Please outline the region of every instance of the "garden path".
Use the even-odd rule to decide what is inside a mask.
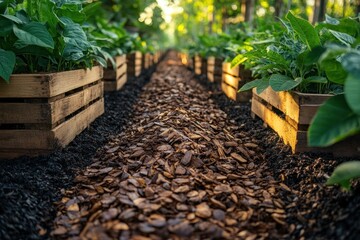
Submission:
[[[257,142],[232,121],[227,120],[227,116],[210,98],[210,94],[193,78],[193,74],[182,65],[175,53],[171,53],[158,67],[136,104],[133,124],[98,151],[93,163],[75,177],[76,186],[63,190],[63,198],[58,204],[58,211],[53,235],[57,238],[122,239],[176,239],[233,238],[252,239],[286,237],[296,226],[285,223],[285,206],[278,195],[278,191],[285,191],[286,187],[275,181],[266,163],[259,153]]]

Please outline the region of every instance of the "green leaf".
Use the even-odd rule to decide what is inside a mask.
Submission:
[[[16,60],[16,57],[14,53],[10,51],[6,51],[2,49],[0,49],[0,77],[4,79],[8,84],[9,82],[9,80],[14,68]]]
[[[342,59],[342,65],[344,69],[348,72],[353,74],[354,75],[360,75],[360,52],[358,51],[359,52],[354,52],[346,54]]]
[[[29,22],[31,23],[25,25],[20,28],[18,28],[15,24],[13,28],[14,33],[18,38],[19,40],[15,43],[17,48],[22,48],[26,46],[31,45],[53,49],[54,47],[54,42],[52,37],[43,24],[36,22]]]
[[[322,61],[321,66],[321,68],[325,71],[326,75],[329,80],[330,81],[339,84],[344,84],[347,74],[345,70],[343,68],[341,63],[334,59],[330,59],[328,60]]]
[[[2,14],[1,15],[1,16],[9,20],[10,20],[15,23],[19,24],[23,24],[23,21],[17,17],[12,15]]]
[[[269,80],[270,85],[274,91],[288,91],[294,88],[299,85],[302,81],[302,79],[300,78],[295,79],[295,80],[285,75],[279,74],[272,74]]]
[[[327,180],[326,184],[329,185],[339,184],[342,188],[346,190],[350,190],[350,182],[352,179],[359,178],[360,176],[360,161],[350,161],[341,164],[337,166],[330,178]]]
[[[344,89],[345,95],[347,102],[352,110],[358,115],[360,116],[360,75],[357,75],[349,74],[345,82]]]
[[[329,146],[346,138],[347,137],[354,135],[360,132],[360,116],[356,114],[352,111],[347,103],[344,95],[340,94],[332,97],[325,102],[318,110],[312,121],[312,122],[308,130],[308,142],[309,146],[318,147],[324,147]]]
[[[261,94],[264,91],[269,87],[269,79],[265,78],[263,78],[260,83],[256,88],[257,94]]]
[[[98,2],[94,2],[86,5],[83,10],[84,13],[87,19],[88,18],[94,16],[98,11],[101,6],[102,3],[99,0]]]
[[[326,51],[326,48],[322,47],[323,46],[319,46],[312,49],[312,50],[308,52],[304,52],[305,54],[305,56],[303,60],[305,65],[309,66],[318,62],[323,53]]]
[[[327,83],[327,79],[325,77],[319,76],[312,76],[308,78],[307,77],[304,81],[306,82],[313,83]]]
[[[332,30],[329,30],[330,33],[337,39],[342,43],[345,45],[350,47],[356,40],[355,38],[346,33],[344,33]]]
[[[0,16],[0,37],[6,37],[12,32],[13,26],[14,23],[8,19]]]
[[[257,79],[252,81],[251,81],[243,85],[239,90],[239,92],[247,91],[249,90],[257,87],[260,86],[263,80],[261,79]]]
[[[318,34],[315,29],[309,22],[304,19],[294,16],[290,10],[286,16],[287,20],[288,19],[292,26],[294,30],[299,36],[302,41],[307,44],[307,45],[310,50],[316,47],[321,45],[320,39]]]
[[[325,22],[332,25],[338,25],[340,23],[338,19],[330,17],[330,16],[326,14],[325,17]]]
[[[247,60],[248,58],[243,55],[244,54],[240,54],[238,55],[232,60],[231,64],[231,68],[235,67],[241,64]]]

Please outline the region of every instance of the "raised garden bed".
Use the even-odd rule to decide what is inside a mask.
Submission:
[[[222,79],[222,66],[223,60],[219,58],[211,57],[210,56],[207,60],[207,77],[210,82],[216,82],[220,83]]]
[[[122,88],[125,83],[126,83],[127,79],[127,70],[126,55],[123,55],[115,57],[116,66],[116,70],[111,67],[107,68],[104,72],[104,90],[107,91],[116,91]]]
[[[34,74],[13,74],[10,79],[10,85],[0,81],[0,159],[9,159],[24,155],[30,156],[48,153],[58,147],[64,147],[69,143],[93,121],[104,112],[103,87],[102,76],[103,78],[103,71],[102,67],[96,66],[91,69],[83,70],[75,70],[56,73]]]
[[[142,67],[143,69],[147,69],[151,67],[152,66],[154,61],[153,59],[153,55],[149,53],[144,54],[141,56],[143,56],[142,59]]]
[[[324,152],[331,153],[336,156],[349,157],[356,156],[360,156],[360,136],[353,137],[327,148],[316,148],[307,146],[307,129],[319,106],[331,96],[327,94],[309,94],[297,92],[274,92],[271,88],[267,88],[263,93],[257,95],[256,90],[253,90],[252,106],[251,109],[253,116],[257,116],[263,120],[266,125],[270,127],[283,139],[284,143],[289,145],[294,153],[305,152]]]
[[[251,72],[248,70],[244,70],[244,66],[240,65],[233,68],[231,68],[231,63],[225,61],[222,65],[222,76],[221,87],[224,93],[231,99],[235,101],[246,102],[247,102],[251,99],[252,95],[250,91],[238,93],[238,89],[251,80]]]
[[[199,57],[201,56],[195,55],[193,61],[194,67],[194,71],[196,75],[200,75],[202,74],[206,76],[207,74],[207,59],[205,58]]]
[[[142,53],[138,51],[127,55],[127,76],[130,77],[137,77],[141,74],[142,68]]]

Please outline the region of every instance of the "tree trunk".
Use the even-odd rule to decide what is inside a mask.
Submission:
[[[283,14],[282,7],[283,9],[283,0],[275,0],[275,17],[281,18]]]
[[[313,19],[312,23],[315,24],[316,22],[320,22],[324,20],[325,19],[326,9],[327,0],[315,0],[315,4],[314,9]]]
[[[248,22],[251,27],[252,27],[253,23],[254,14],[255,8],[255,0],[244,0],[246,1],[245,16],[245,21]]]
[[[346,0],[343,0],[343,11],[342,15],[344,18],[346,14],[347,2]]]

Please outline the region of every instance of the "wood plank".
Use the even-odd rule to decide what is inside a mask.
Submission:
[[[50,104],[51,112],[52,112],[51,117],[51,124],[54,124],[68,116],[81,108],[85,106],[94,100],[99,98],[103,96],[104,87],[102,82],[101,82],[84,90],[56,101]]]
[[[99,66],[96,66],[91,69],[68,71],[64,72],[51,74],[50,85],[50,92],[48,97],[52,97],[69,91],[89,84],[97,81],[103,78],[103,68]]]
[[[98,101],[90,106],[86,109],[67,121],[63,123],[54,129],[52,131],[56,140],[57,144],[62,147],[64,147],[68,144],[79,134],[85,129],[98,117],[104,113],[104,100],[103,98]]]
[[[116,90],[119,90],[126,84],[127,80],[127,75],[126,73],[124,74],[117,80],[116,85]]]
[[[227,74],[223,74],[222,77],[223,82],[224,82],[236,89],[240,88],[239,87],[239,83],[240,79],[239,77],[235,77],[231,75]]]
[[[116,77],[116,73],[114,69],[112,68],[106,68],[108,69],[104,69],[104,74],[103,78],[104,80],[108,80],[110,81],[115,79]]]
[[[50,93],[50,83],[49,85],[50,75],[48,74],[13,74],[10,78],[10,84],[5,83],[5,81],[0,81],[0,98],[30,98],[34,97],[38,98],[45,97],[49,97]]]
[[[0,130],[0,143],[1,149],[10,149],[12,150],[20,148],[23,149],[29,149],[38,150],[36,149],[45,150],[49,150],[55,148],[54,142],[53,135],[50,130]]]
[[[51,112],[49,104],[45,103],[0,103],[0,124],[38,124],[47,123],[51,122]]]
[[[239,66],[237,66],[233,68],[231,68],[231,63],[229,62],[223,62],[222,67],[223,72],[237,77],[240,77],[240,70]]]
[[[125,63],[126,63],[126,56],[124,53],[123,55],[119,55],[115,57],[115,61],[117,66],[118,67]]]
[[[235,101],[237,100],[237,90],[231,86],[227,84],[224,82],[222,82],[221,85],[222,90],[226,95],[229,98]]]
[[[295,129],[283,119],[276,114],[255,98],[252,99],[251,111],[259,117],[283,139],[284,143],[289,145],[293,150],[293,152],[296,148],[297,142],[297,130]]]
[[[126,75],[127,69],[127,64],[121,64],[123,65],[119,66],[116,72],[116,79],[117,79],[121,78],[125,73]]]

